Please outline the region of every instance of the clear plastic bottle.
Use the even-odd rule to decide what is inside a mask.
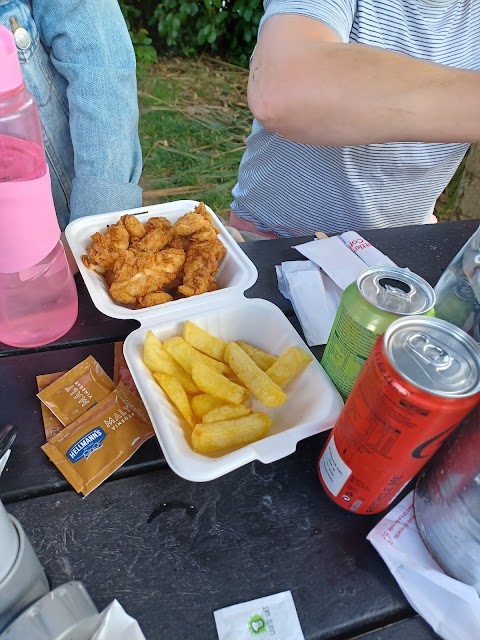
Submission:
[[[49,172],[45,157],[41,124],[36,103],[24,84],[12,32],[0,25],[0,285],[0,341],[13,346],[26,348],[48,344],[65,334],[75,322],[78,311],[77,290],[60,239],[60,232],[53,203]]]
[[[440,278],[435,288],[436,297],[435,312],[436,316],[446,320],[472,334],[475,339],[480,343],[480,225],[455,257]]]

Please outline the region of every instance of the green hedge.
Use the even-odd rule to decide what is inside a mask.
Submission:
[[[120,4],[129,28],[133,43],[139,60],[154,61],[158,55],[172,54],[188,56],[196,56],[202,53],[219,56],[235,64],[246,66],[255,44],[259,21],[264,12],[261,0],[201,0],[197,2],[190,0],[164,0],[160,3],[149,0],[120,0]]]

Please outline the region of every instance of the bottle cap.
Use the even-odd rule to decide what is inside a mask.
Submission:
[[[14,39],[12,32],[4,26],[0,25],[0,67],[3,71],[0,75],[0,93],[5,93],[19,87],[23,84],[23,79],[20,64]]]

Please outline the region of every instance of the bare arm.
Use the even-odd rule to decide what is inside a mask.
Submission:
[[[267,128],[297,142],[315,145],[341,146],[402,141],[439,142],[480,142],[480,72],[459,70],[366,45],[342,43],[334,31],[319,21],[296,15],[277,15],[268,19],[262,28],[252,62],[248,88],[249,106],[254,116]]]

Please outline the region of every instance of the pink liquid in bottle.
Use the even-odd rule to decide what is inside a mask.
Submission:
[[[43,150],[36,142],[6,135],[0,135],[0,181],[18,181],[31,180],[42,177],[45,172],[45,162]]]
[[[15,347],[30,348],[50,343],[65,334],[75,322],[79,309],[76,288],[60,239],[60,230],[56,217],[43,144],[42,130],[36,103],[24,84],[12,32],[0,25],[0,133],[0,341]]]
[[[77,318],[78,310],[77,290],[68,265],[62,243],[59,241],[51,253],[33,267],[20,272],[8,274],[0,273],[0,341],[12,346],[24,348],[41,346],[59,338],[71,328]]]

